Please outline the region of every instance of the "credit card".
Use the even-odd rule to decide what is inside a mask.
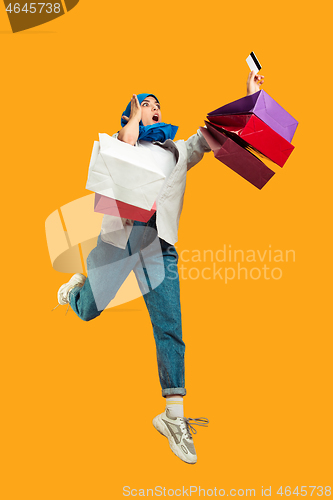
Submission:
[[[259,70],[260,72],[261,66],[257,58],[254,53],[255,52],[251,52],[249,56],[247,57],[246,61],[251,71],[255,71],[255,73],[258,73]]]

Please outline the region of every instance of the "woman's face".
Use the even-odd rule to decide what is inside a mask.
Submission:
[[[161,116],[160,105],[157,101],[153,96],[149,96],[141,102],[141,116],[142,122],[144,126],[151,125],[162,121]]]

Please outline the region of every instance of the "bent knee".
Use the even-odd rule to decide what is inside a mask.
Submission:
[[[97,311],[92,313],[91,311],[85,311],[81,313],[80,316],[81,319],[86,322],[90,321],[94,319],[100,315],[102,311]]]

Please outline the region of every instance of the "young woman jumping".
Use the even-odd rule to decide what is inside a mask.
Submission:
[[[81,319],[88,321],[100,315],[114,297],[130,272],[134,271],[151,319],[156,346],[158,370],[163,396],[166,400],[165,411],[154,418],[153,424],[160,433],[168,438],[171,449],[180,459],[190,464],[196,463],[197,457],[191,432],[196,433],[193,425],[207,426],[208,422],[205,418],[193,419],[185,418],[183,411],[183,397],[185,393],[184,359],[185,345],[182,338],[182,330],[179,277],[177,268],[178,256],[174,245],[178,239],[178,226],[183,203],[187,171],[197,164],[210,149],[200,130],[186,141],[173,141],[178,127],[162,122],[160,103],[155,95],[147,93],[133,96],[121,118],[122,129],[113,137],[134,147],[148,150],[166,179],[156,201],[156,211],[147,223],[122,218],[122,228],[114,231],[115,216],[104,215],[101,231],[96,245],[87,258],[87,276],[76,274],[58,290],[58,304],[69,304]],[[260,90],[264,78],[251,72],[247,81],[247,96]]]

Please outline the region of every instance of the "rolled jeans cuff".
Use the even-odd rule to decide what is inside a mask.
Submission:
[[[186,389],[184,388],[165,388],[167,389],[162,389],[162,396],[165,397],[171,395],[178,395],[185,396],[186,394]]]

